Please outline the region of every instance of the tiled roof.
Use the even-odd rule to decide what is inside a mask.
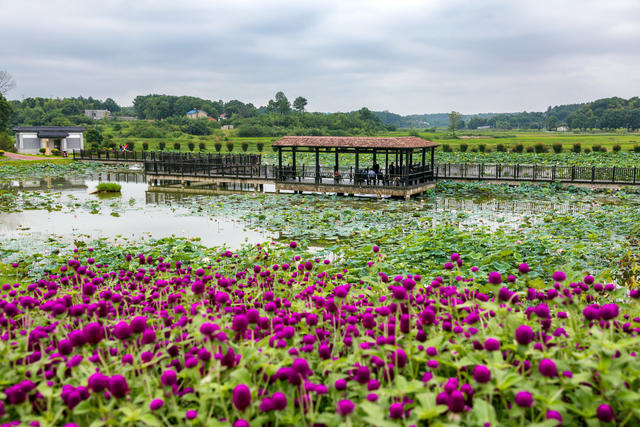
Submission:
[[[284,136],[272,144],[273,146],[288,147],[345,147],[353,148],[357,147],[362,148],[418,148],[435,147],[440,144],[417,137],[412,136],[402,137],[338,137],[316,136]]]

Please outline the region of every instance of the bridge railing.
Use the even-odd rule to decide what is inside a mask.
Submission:
[[[150,161],[173,162],[177,161],[188,162],[205,162],[213,164],[250,164],[252,165],[261,164],[262,158],[261,154],[224,154],[180,152],[148,151],[130,151],[108,150],[86,150],[74,150],[72,154],[74,160],[84,160],[114,162],[139,162]]]
[[[191,177],[201,178],[210,177],[227,177],[245,179],[262,179],[271,180],[275,179],[275,166],[270,165],[245,163],[246,164],[240,164],[226,163],[228,164],[208,162],[205,158],[197,161],[192,160],[188,161],[182,161],[178,160],[170,161],[165,161],[153,160],[144,162],[144,171],[147,175],[154,176]]]
[[[438,179],[467,179],[548,182],[600,183],[627,184],[640,184],[640,170],[636,167],[606,167],[584,166],[538,165],[503,164],[475,164],[463,163],[457,164],[448,163],[436,165],[436,175]]]
[[[402,173],[392,174],[387,170],[379,170],[377,174],[370,168],[338,167],[319,167],[304,165],[295,167],[289,166],[276,167],[276,181],[284,183],[294,183],[326,185],[367,186],[390,187],[413,187],[434,181],[434,173],[429,166],[417,166]]]

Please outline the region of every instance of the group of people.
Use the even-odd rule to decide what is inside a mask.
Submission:
[[[125,151],[129,151],[129,149],[128,144],[121,144],[123,145],[119,145],[119,151],[123,152]]]
[[[374,162],[371,168],[367,170],[363,169],[361,173],[362,177],[362,182],[366,181],[367,185],[375,185],[379,183],[382,183],[387,185],[397,179],[396,174],[396,167],[392,161],[388,167],[387,174],[385,175],[377,162]]]

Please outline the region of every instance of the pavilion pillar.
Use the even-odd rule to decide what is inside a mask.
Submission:
[[[278,155],[278,171],[276,175],[276,180],[282,180],[282,151],[281,147],[277,147]]]
[[[360,178],[359,165],[359,151],[357,147],[355,149],[355,166],[354,183],[357,183]]]
[[[335,170],[339,170],[339,158],[338,149],[336,146],[335,151]]]
[[[431,161],[430,159],[431,166],[431,170],[435,175],[434,162],[434,154],[435,148],[433,147],[431,147]]]
[[[297,176],[296,165],[296,148],[294,145],[292,148],[292,167],[293,169],[292,174],[292,178],[295,180]]]
[[[321,182],[320,171],[319,149],[319,147],[316,147],[315,150],[315,182],[317,183]]]
[[[426,148],[422,148],[422,158],[421,165],[424,169],[424,167],[426,163]]]
[[[389,179],[388,174],[388,164],[389,156],[388,149],[385,149],[385,175],[387,176],[387,180]]]

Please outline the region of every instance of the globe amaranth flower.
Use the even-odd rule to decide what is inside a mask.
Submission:
[[[528,264],[526,263],[521,263],[518,268],[518,270],[521,274],[525,274],[529,272],[530,272],[530,268]]]
[[[502,277],[500,273],[498,272],[491,272],[490,274],[489,272],[488,279],[489,283],[492,284],[497,285],[502,283]]]
[[[175,371],[168,369],[170,370],[165,370],[161,375],[161,381],[162,385],[166,386],[170,386],[176,384],[177,380],[177,375]]]
[[[490,369],[483,365],[477,365],[474,369],[473,373],[473,377],[476,382],[481,383],[486,383],[490,381],[491,379],[491,373]]]
[[[516,394],[515,398],[515,402],[517,406],[528,408],[533,406],[533,397],[530,392],[526,391],[521,391]]]
[[[197,418],[198,414],[199,413],[195,410],[187,410],[185,414],[185,418],[189,420],[191,420]]]
[[[515,336],[517,342],[522,345],[528,345],[533,339],[534,334],[532,329],[527,325],[521,325],[516,329]]]
[[[485,341],[484,345],[484,349],[487,351],[496,351],[500,349],[500,341],[494,338],[487,338]]]
[[[155,399],[151,401],[149,406],[152,411],[158,410],[164,406],[164,401],[161,399]]]
[[[614,414],[612,409],[609,405],[605,404],[601,404],[597,409],[596,411],[596,415],[599,420],[603,422],[611,422],[614,418]]]
[[[121,398],[125,396],[125,395],[129,393],[129,388],[126,379],[121,375],[114,375],[113,377],[109,378],[108,383],[108,387],[109,391],[113,396],[117,398]]]
[[[617,317],[619,313],[619,308],[617,304],[615,303],[610,303],[608,304],[604,304],[600,309],[600,316],[605,320],[609,320],[613,319]]]
[[[538,369],[541,375],[545,376],[546,377],[556,377],[558,374],[555,362],[553,360],[549,359],[542,359],[540,362]]]
[[[551,410],[548,410],[546,414],[546,419],[553,419],[558,421],[560,423],[558,424],[559,426],[562,422],[563,418],[561,414],[559,412]]]
[[[251,392],[248,386],[244,384],[239,384],[234,388],[233,392],[232,401],[234,405],[238,410],[243,411],[251,404]]]
[[[341,400],[337,402],[336,409],[337,413],[338,413],[343,416],[347,416],[352,413],[355,408],[355,407],[354,403],[350,400],[348,399],[344,399],[346,400]]]
[[[272,397],[271,400],[274,411],[275,410],[279,411],[284,410],[287,406],[287,398],[285,394],[281,392],[275,392]]]
[[[394,419],[398,419],[403,417],[404,413],[403,405],[400,403],[393,403],[392,405],[391,403],[389,410],[389,414],[390,418]]]
[[[552,278],[554,281],[559,282],[566,280],[566,274],[563,272],[561,271],[557,271],[553,273]]]

